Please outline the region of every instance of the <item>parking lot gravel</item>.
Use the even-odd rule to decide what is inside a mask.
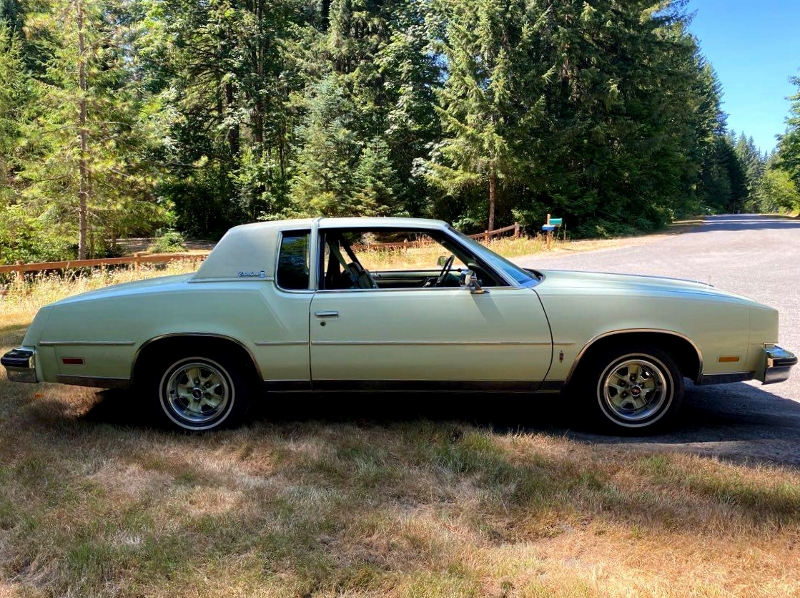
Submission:
[[[514,259],[519,265],[544,270],[573,270],[655,275],[709,282],[719,288],[749,297],[778,309],[780,313],[780,345],[800,354],[800,219],[758,215],[707,216],[703,223],[681,234],[655,237],[649,242],[636,242],[611,249],[577,252],[568,250]],[[592,443],[625,445],[632,449],[639,447],[658,448],[719,457],[726,460],[755,463],[765,462],[800,467],[800,370],[798,366],[786,382],[763,386],[756,382],[697,387],[688,382],[683,410],[672,432],[644,438],[601,436],[578,431],[566,432],[572,437]]]

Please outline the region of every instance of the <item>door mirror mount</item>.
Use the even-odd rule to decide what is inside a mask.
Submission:
[[[464,288],[469,290],[471,294],[482,294],[487,292],[481,285],[480,281],[472,270],[463,270],[460,275],[460,285]]]

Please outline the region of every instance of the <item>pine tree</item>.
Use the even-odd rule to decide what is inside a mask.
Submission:
[[[26,202],[57,229],[76,232],[79,258],[104,250],[107,239],[112,243],[122,233],[145,229],[162,220],[165,213],[155,204],[152,192],[153,172],[145,157],[145,149],[150,142],[140,109],[141,103],[130,69],[131,30],[126,27],[126,8],[124,4],[98,0],[59,0],[48,5],[49,11],[29,15],[26,25],[27,35],[36,37],[43,52],[42,75],[35,78],[35,102],[29,102],[23,125],[27,139],[25,162],[19,176],[27,182],[23,192]]]
[[[13,166],[13,155],[21,134],[19,124],[24,106],[27,100],[27,78],[24,72],[18,40],[4,20],[0,20],[0,81],[4,81],[0,88],[0,195],[0,200],[10,188],[14,177]],[[0,206],[6,202],[0,201]]]
[[[786,120],[787,130],[785,134],[779,137],[778,150],[778,158],[776,162],[776,167],[781,169],[788,173],[790,177],[799,188],[800,186],[800,77],[791,77],[790,81],[798,87],[798,92],[789,98],[792,103],[790,109],[790,115]]]
[[[610,0],[592,2],[548,0],[538,52],[553,64],[554,72],[547,78],[546,99],[547,122],[536,134],[541,140],[539,159],[545,174],[530,181],[531,196],[549,204],[569,220],[584,223],[572,229],[589,235],[609,230],[618,233],[628,228],[649,229],[663,224],[677,211],[691,210],[691,189],[695,183],[700,150],[698,114],[705,116],[699,95],[697,46],[686,30],[687,17],[682,12],[681,3],[644,0],[621,2]]]
[[[488,208],[487,227],[494,230],[499,188],[503,180],[513,178],[518,172],[523,143],[527,140],[528,128],[540,117],[541,103],[537,84],[546,68],[532,59],[532,43],[537,34],[537,14],[528,10],[526,3],[516,0],[480,0],[467,4],[454,1],[444,6],[448,22],[445,39],[440,44],[447,66],[447,79],[439,94],[438,111],[444,136],[427,165],[430,181],[452,195],[466,189],[478,187],[485,189]]]
[[[355,108],[346,95],[336,75],[332,74],[314,87],[313,94],[309,101],[307,116],[299,135],[302,148],[299,152],[294,166],[295,176],[292,189],[292,208],[295,213],[302,214],[336,216],[372,215],[371,206],[361,206],[367,210],[361,210],[352,202],[352,172],[357,164],[361,148],[354,130],[356,118]]]
[[[301,88],[296,72],[289,67],[295,42],[293,20],[299,13],[293,1],[241,0],[216,0],[200,3],[190,0],[144,0],[147,17],[147,33],[142,41],[148,84],[159,96],[170,145],[164,147],[164,160],[171,164],[170,173],[160,191],[175,200],[179,227],[193,234],[221,234],[230,225],[280,211],[286,206],[295,117],[291,95]]]
[[[762,208],[760,204],[760,199],[758,191],[761,185],[762,179],[765,173],[767,158],[759,150],[755,145],[753,138],[741,134],[734,146],[736,156],[744,171],[746,179],[747,195],[744,204],[745,210],[756,212],[761,212]]]

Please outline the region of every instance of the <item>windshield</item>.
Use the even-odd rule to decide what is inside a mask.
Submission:
[[[521,285],[530,285],[538,281],[530,273],[503,257],[497,254],[478,242],[451,227],[448,227],[450,231],[456,234],[461,242],[469,248],[474,254],[497,270],[502,272]]]

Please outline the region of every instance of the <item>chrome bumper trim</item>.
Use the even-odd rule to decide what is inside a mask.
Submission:
[[[29,383],[37,383],[34,358],[35,354],[33,350],[21,348],[15,348],[5,354],[0,360],[0,364],[6,368],[7,376],[10,381]]]
[[[789,378],[791,368],[798,363],[798,358],[792,353],[776,345],[772,347],[765,349],[766,355],[766,365],[764,375],[763,384],[768,384],[782,382]]]

